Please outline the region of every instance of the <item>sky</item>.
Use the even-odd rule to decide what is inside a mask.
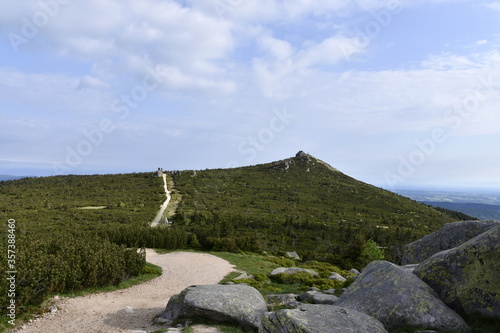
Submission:
[[[301,149],[356,179],[387,189],[414,188],[471,188],[500,189],[500,1],[476,0],[196,0],[25,0],[0,2],[0,174],[41,176],[155,171],[159,166],[166,170],[225,168],[265,163],[291,157]]]

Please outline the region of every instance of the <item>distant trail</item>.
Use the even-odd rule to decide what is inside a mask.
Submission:
[[[156,227],[159,223],[171,199],[171,195],[170,192],[167,187],[166,175],[164,173],[163,176],[164,188],[166,195],[166,199],[162,206],[161,206],[160,210],[154,219],[151,224],[151,227]]]

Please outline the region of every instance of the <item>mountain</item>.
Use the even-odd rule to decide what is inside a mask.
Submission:
[[[0,183],[0,219],[16,219],[19,229],[40,239],[50,235],[92,233],[111,241],[131,247],[139,246],[170,249],[189,248],[233,252],[243,251],[281,254],[287,251],[297,251],[302,258],[327,261],[341,266],[360,267],[358,259],[368,239],[372,239],[385,249],[386,259],[398,262],[402,246],[438,229],[445,223],[458,220],[451,215],[397,194],[367,184],[350,177],[315,157],[304,154],[272,163],[230,169],[175,171],[166,171],[169,188],[172,192],[172,199],[168,209],[168,218],[172,225],[153,229],[148,227],[165,199],[162,178],[153,173],[109,175],[77,175],[31,178]]]
[[[354,258],[359,248],[359,244],[371,238],[387,249],[387,255],[396,261],[401,246],[440,228],[443,223],[454,221],[454,218],[413,200],[359,181],[348,176],[315,157],[306,154],[271,163],[239,168],[195,171],[177,171],[169,173],[181,198],[173,224],[185,226],[190,233],[195,233],[204,247],[226,250],[258,248],[270,252],[296,250],[306,257],[325,260],[338,263]]]

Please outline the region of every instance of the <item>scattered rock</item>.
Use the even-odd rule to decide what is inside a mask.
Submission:
[[[308,291],[298,296],[297,299],[302,302],[306,302],[314,304],[329,304],[331,305],[335,303],[338,299],[336,296],[322,293],[323,292],[313,291]]]
[[[233,279],[234,280],[252,279],[256,278],[255,277],[253,274],[249,275],[246,273],[244,273],[239,276]]]
[[[411,326],[420,327],[427,329],[435,329],[439,331],[470,332],[470,328],[459,315],[445,305],[431,288],[412,273],[407,273],[398,266],[386,261],[374,261],[367,266],[354,282],[341,296],[335,305],[352,309],[365,313],[376,318],[383,323],[388,330],[404,328]]]
[[[267,295],[266,297],[269,303],[273,305],[278,305],[278,306],[282,305],[293,308],[299,307],[300,303],[297,299],[298,296],[295,294],[273,294],[271,295]]]
[[[267,313],[263,320],[263,333],[317,333],[338,332],[373,333],[380,333],[387,332],[384,328],[382,324],[375,319],[367,315],[354,310],[342,308],[330,305],[308,304],[304,304],[295,309],[281,310],[277,312]]]
[[[435,290],[444,302],[457,311],[470,314],[475,313],[480,313],[485,316],[500,319],[500,225],[487,231],[454,249],[443,251],[426,260],[415,269],[414,273]]]
[[[262,318],[267,311],[267,306],[262,296],[255,288],[244,285],[200,285],[198,286],[191,286],[183,290],[180,294],[172,296],[169,301],[164,312],[159,316],[169,320],[176,320],[181,318],[192,319],[206,318],[212,321],[232,323],[255,329],[260,327]]]
[[[319,275],[316,271],[308,269],[293,267],[285,268],[287,267],[280,267],[275,269],[268,275],[272,276],[280,274],[294,274],[300,272],[306,272],[314,276],[319,276]]]
[[[361,275],[360,274],[360,273],[357,269],[353,268],[348,271],[353,274],[355,276]]]
[[[328,279],[344,282],[346,281],[346,278],[345,278],[339,274],[335,272],[332,272]]]
[[[444,250],[451,249],[460,245],[488,230],[496,226],[500,225],[500,221],[463,221],[444,224],[441,229],[418,240],[405,246],[403,253],[402,262],[403,265],[420,263],[427,259],[433,255]]]
[[[300,256],[294,251],[292,252],[287,252],[285,253],[285,257],[297,260],[301,260]]]

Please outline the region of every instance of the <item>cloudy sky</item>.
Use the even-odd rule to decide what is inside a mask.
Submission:
[[[264,163],[292,156],[302,149],[353,177],[384,188],[429,187],[500,188],[500,1],[478,0],[146,0],[23,0],[0,2],[0,174],[35,175],[141,172],[163,167],[168,170],[219,168]]]

